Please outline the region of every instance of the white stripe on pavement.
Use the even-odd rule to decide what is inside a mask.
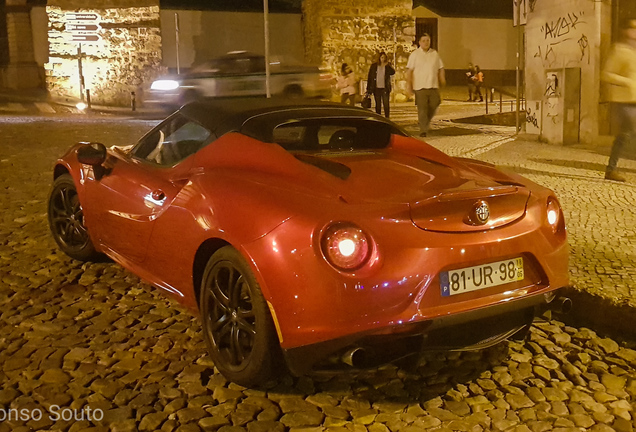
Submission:
[[[478,155],[494,149],[502,145],[515,140],[513,136],[512,138],[506,138],[494,141],[481,147],[470,150],[462,153],[460,157],[473,158]]]
[[[34,104],[38,109],[40,111],[46,113],[56,113],[56,112],[52,106],[47,103],[41,102],[35,102]]]

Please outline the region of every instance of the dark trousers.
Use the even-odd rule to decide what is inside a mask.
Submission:
[[[618,117],[620,127],[619,132],[614,141],[606,171],[607,172],[611,172],[615,170],[619,159],[622,153],[625,144],[633,140],[636,134],[636,104],[617,103],[614,112]]]
[[[427,133],[429,129],[431,120],[441,102],[440,94],[438,88],[432,88],[430,89],[425,89],[415,90],[415,102],[417,106],[419,124],[421,133]]]
[[[376,113],[381,115],[382,103],[384,106],[385,118],[389,118],[390,111],[389,98],[390,93],[383,88],[376,88],[374,91],[375,105],[375,109]]]
[[[478,95],[479,99],[479,101],[483,101],[483,97],[481,91],[481,87],[482,87],[481,83],[476,83],[474,92],[475,94],[475,101]]]

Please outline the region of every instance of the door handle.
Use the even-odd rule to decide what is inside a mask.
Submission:
[[[151,194],[153,200],[158,201],[164,200],[166,197],[165,193],[160,189],[156,189],[158,190],[154,190]]]

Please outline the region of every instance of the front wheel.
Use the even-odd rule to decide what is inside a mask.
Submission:
[[[247,387],[264,384],[277,376],[280,371],[281,351],[274,325],[268,307],[257,282],[247,263],[236,249],[227,246],[218,250],[210,259],[206,267],[202,281],[200,297],[201,315],[204,336],[216,368],[229,380]]]
[[[48,203],[48,221],[54,239],[62,251],[69,256],[80,261],[90,261],[99,257],[91,240],[85,224],[83,211],[73,179],[68,173],[60,176],[55,180],[50,193]]]

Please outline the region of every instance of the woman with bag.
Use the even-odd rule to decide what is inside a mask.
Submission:
[[[388,58],[385,52],[380,52],[379,55],[378,61],[370,66],[367,82],[367,94],[373,94],[375,99],[375,110],[377,114],[381,114],[382,103],[384,106],[385,117],[389,118],[390,109],[389,102],[389,97],[391,90],[391,76],[395,74],[395,70],[388,61]]]

